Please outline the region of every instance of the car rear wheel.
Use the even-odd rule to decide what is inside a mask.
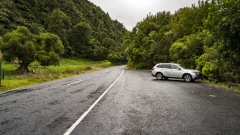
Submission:
[[[185,74],[183,78],[184,78],[184,81],[189,82],[193,81],[192,80],[192,76],[188,74]]]
[[[163,78],[163,77],[162,73],[157,73],[156,77],[158,80],[162,80]]]

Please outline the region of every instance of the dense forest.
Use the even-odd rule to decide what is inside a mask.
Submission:
[[[201,0],[196,4],[194,4],[190,7],[181,8],[173,14],[167,11],[159,12],[154,15],[150,14],[135,26],[132,31],[125,35],[124,42],[128,44],[126,50],[128,57],[128,66],[131,68],[150,68],[157,63],[166,62],[172,62],[179,63],[188,68],[198,69],[207,77],[216,78],[222,81],[230,81],[240,83],[240,0]]]
[[[94,60],[104,60],[108,59],[114,63],[126,63],[126,53],[118,50],[125,50],[126,46],[123,46],[123,37],[126,29],[121,23],[116,20],[112,20],[109,15],[101,10],[101,8],[86,0],[6,0],[0,0],[0,47],[4,60],[10,61],[17,60],[19,61],[20,66],[17,71],[21,72],[28,71],[29,64],[34,61],[39,61],[43,66],[53,65],[57,65],[61,57],[62,58],[71,57],[84,58]]]
[[[103,12],[100,7],[96,6],[87,0],[0,0],[0,47],[4,60],[12,61],[17,59],[20,64],[19,71],[26,71],[29,64],[34,61],[38,61],[43,65],[57,65],[61,58],[71,57],[84,58],[95,60],[109,60],[113,63],[127,63],[128,67],[136,69],[146,68],[149,69],[157,63],[164,62],[174,62],[179,63],[189,68],[194,68],[200,70],[205,77],[217,78],[223,81],[230,81],[240,83],[240,6],[240,0],[201,0],[190,7],[184,7],[172,13],[168,11],[161,11],[154,15],[149,14],[130,31],[127,31],[123,25],[116,20],[112,20],[107,13]]]

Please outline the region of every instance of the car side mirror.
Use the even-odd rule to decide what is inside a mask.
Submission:
[[[178,68],[178,70],[181,70],[181,68]]]

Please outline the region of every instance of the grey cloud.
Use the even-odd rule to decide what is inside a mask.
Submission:
[[[198,3],[198,0],[89,0],[92,2],[96,5],[102,8],[103,11],[108,12],[111,17],[113,20],[117,20],[122,23],[129,30],[130,30],[139,22],[145,18],[151,11],[151,14],[155,14],[158,12],[165,11],[169,11],[173,13],[179,9],[185,7],[189,7],[193,5],[191,4]]]

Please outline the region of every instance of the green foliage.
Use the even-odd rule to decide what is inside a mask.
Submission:
[[[192,5],[192,7],[185,7],[180,9],[173,14],[166,12],[160,12],[155,15],[150,14],[142,21],[135,26],[127,38],[123,41],[127,43],[126,53],[127,51],[128,67],[133,68],[151,68],[154,64],[162,62],[177,62],[189,68],[196,68],[202,71],[204,76],[218,79],[224,81],[240,82],[239,78],[240,74],[240,33],[240,15],[239,0],[212,0],[211,2],[207,1],[199,0],[198,6]]]
[[[98,49],[104,47],[110,49],[111,44],[106,45],[109,47],[106,47],[104,39],[110,39],[117,43],[123,43],[122,38],[126,30],[124,26],[116,20],[112,20],[108,14],[104,12],[101,8],[86,0],[51,0],[53,1],[45,0],[0,0],[0,36],[1,36],[16,29],[17,26],[23,26],[27,27],[30,31],[36,35],[40,35],[40,33],[45,33],[47,32],[58,35],[64,47],[64,57],[70,57],[75,56],[83,58],[93,59],[103,54],[96,54],[96,57],[94,56],[96,52],[103,53]],[[91,42],[94,38],[99,44],[95,46]],[[109,53],[106,53],[102,59],[106,59]],[[81,28],[77,27],[80,24],[84,24]],[[77,32],[77,28],[81,30],[80,32]],[[77,38],[80,38],[79,42]],[[100,46],[102,47],[95,47]]]
[[[173,62],[180,63],[190,68],[196,68],[195,60],[200,56],[203,54],[203,45],[204,47],[203,41],[206,36],[205,33],[195,33],[197,34],[193,34],[190,36],[186,36],[183,38],[178,40],[174,43],[172,45],[170,49],[169,48],[170,56]]]
[[[64,48],[60,39],[57,35],[49,33],[41,33],[41,34],[38,39],[38,43],[39,42],[37,46],[38,48],[36,55],[36,60],[38,60],[42,66],[57,65],[58,65],[60,60],[60,56],[64,54]]]
[[[185,7],[185,8],[180,9],[176,12],[175,13],[171,18],[171,24],[170,22],[172,29],[172,30],[176,36],[177,38],[181,38],[188,35],[192,34],[192,28],[195,22],[195,18],[197,14],[197,12],[195,12],[194,8]]]
[[[109,50],[108,60],[112,63],[115,64],[126,64],[127,62],[127,56],[125,52],[126,47],[126,43],[124,41],[124,44],[115,44],[115,46],[111,46]]]
[[[1,44],[0,48],[3,54],[3,58],[8,61],[12,61],[16,59],[18,60],[20,64],[19,71],[21,72],[28,71],[28,67],[31,62],[34,61],[34,56],[36,52],[36,48],[35,46],[36,40],[36,36],[29,31],[26,27],[18,27],[17,29],[11,32],[4,35],[3,38],[3,44]]]
[[[96,46],[94,50],[92,51],[94,51],[93,56],[95,60],[106,60],[107,59],[108,49],[103,46]]]
[[[221,61],[219,59],[218,44],[220,44],[221,43],[215,44],[215,45],[209,48],[210,47],[204,46],[204,52],[201,56],[196,59],[197,67],[198,70],[201,70],[204,75],[211,78],[219,78],[219,74],[218,73],[221,68],[222,68]]]
[[[3,43],[3,39],[0,35],[0,47]]]
[[[102,44],[105,48],[109,49],[111,46],[115,47],[116,46],[116,42],[112,39],[108,37],[107,37],[103,39]]]
[[[0,37],[2,37],[1,49],[4,55],[4,59],[11,61],[16,59],[21,63],[28,65],[36,58],[44,65],[57,64],[64,51],[64,57],[72,57],[72,56],[97,60],[109,59],[112,63],[119,64],[127,62],[129,67],[134,68],[150,68],[155,64],[161,62],[177,62],[191,68],[196,68],[202,71],[205,76],[218,78],[222,80],[231,80],[239,83],[240,73],[240,43],[239,39],[240,35],[240,15],[239,0],[212,0],[212,2],[199,0],[198,6],[192,5],[192,7],[185,7],[178,10],[173,14],[165,11],[159,12],[155,15],[148,14],[145,18],[134,27],[131,32],[126,31],[125,27],[116,20],[112,20],[109,15],[93,4],[87,0],[55,0],[51,1],[45,0],[18,0],[13,2],[12,0],[2,0],[0,3]],[[20,26],[26,26],[21,28],[23,30],[15,30]],[[27,70],[26,66],[22,66]]]
[[[238,71],[240,66],[240,58],[239,60],[240,54],[240,40],[239,42],[240,34],[240,23],[239,25],[240,18],[239,13],[240,15],[240,10],[239,5],[240,1],[238,0],[218,0],[217,2],[213,2],[212,6],[209,8],[210,10],[208,17],[205,22],[206,26],[210,31],[213,35],[214,38],[218,39],[221,43],[218,47],[219,57],[223,62],[223,69],[226,71],[230,72],[232,77],[234,81],[240,81],[238,77],[233,77],[234,76],[239,76],[240,74]],[[224,79],[226,78],[221,78]]]
[[[54,9],[50,14],[48,18],[48,29],[47,27],[48,32],[56,34],[60,37],[62,41],[65,46],[66,49],[68,46],[68,42],[66,36],[67,31],[70,27],[71,29],[71,22],[68,16],[63,12],[59,9]],[[66,53],[68,53],[67,51]]]
[[[60,61],[60,57],[64,52],[64,48],[61,41],[58,36],[53,34],[47,33],[43,33],[39,36],[32,33],[25,27],[20,27],[20,25],[17,29],[4,35],[1,43],[0,46],[1,52],[2,50],[4,60],[11,62],[17,60],[20,65],[20,66],[17,70],[18,72],[23,73],[27,72],[29,71],[28,67],[33,61],[38,60],[42,65],[47,66],[51,64],[57,65],[56,64]]]
[[[170,31],[169,32],[168,24],[170,20],[170,13],[165,11],[163,12],[156,13],[158,14],[154,16],[152,15],[148,15],[146,19],[142,22],[137,24],[137,25],[125,40],[125,41],[128,45],[126,49],[126,51],[128,55],[128,66],[131,68],[148,68],[152,67],[155,63],[160,61],[163,62],[168,60],[169,51],[168,51],[170,47],[172,39],[172,35]]]
[[[75,56],[77,56],[85,58],[90,57],[93,51],[93,46],[91,46],[91,42],[90,42],[92,38],[92,29],[90,25],[84,22],[82,22],[73,27],[73,28],[69,33],[69,37],[68,37],[70,42],[69,43],[73,51]]]

